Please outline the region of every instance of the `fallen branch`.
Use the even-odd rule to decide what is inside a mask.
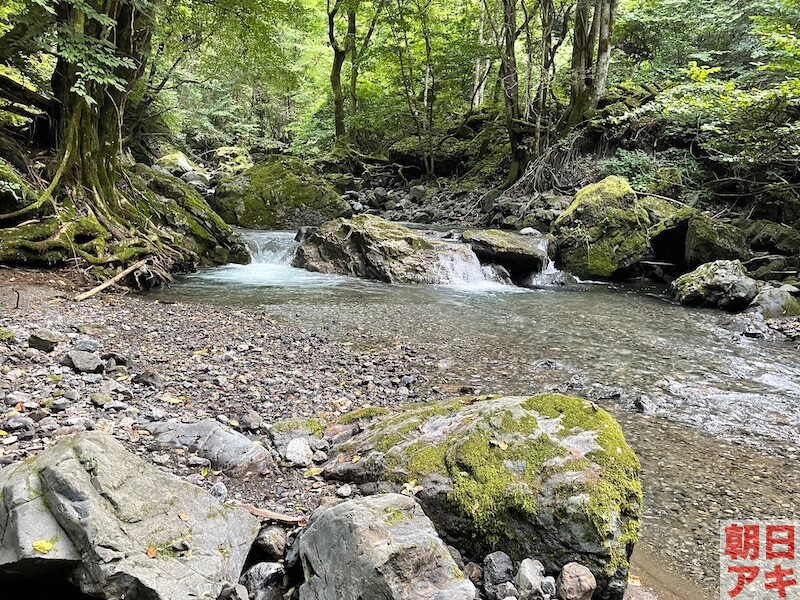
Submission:
[[[144,259],[127,268],[112,278],[91,290],[81,294],[74,299],[77,301],[82,301],[91,297],[114,284],[133,272],[146,265],[147,259]]]
[[[246,510],[251,514],[263,520],[270,520],[285,524],[305,526],[307,520],[303,517],[295,517],[259,508],[252,505],[233,500],[228,501],[232,506]]]

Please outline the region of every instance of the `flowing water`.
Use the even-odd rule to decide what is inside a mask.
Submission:
[[[551,264],[533,281],[542,287],[525,289],[503,284],[476,260],[442,261],[442,286],[397,286],[308,272],[289,266],[296,245],[290,232],[247,232],[255,260],[248,266],[230,265],[193,274],[162,295],[172,298],[250,307],[267,306],[270,313],[307,328],[369,346],[375,343],[406,343],[421,347],[431,370],[431,383],[472,388],[488,393],[528,393],[550,388],[590,396],[616,415],[642,461],[646,505],[642,547],[670,569],[713,591],[718,575],[719,519],[799,517],[797,491],[800,480],[800,354],[792,344],[745,339],[727,327],[721,312],[682,308],[668,301],[659,287],[612,287],[601,285],[546,287],[557,273]]]

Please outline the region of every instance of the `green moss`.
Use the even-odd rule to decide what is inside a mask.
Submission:
[[[15,334],[9,331],[0,328],[0,342],[10,342],[14,340],[15,338]]]
[[[386,414],[390,412],[388,409],[379,407],[367,407],[350,412],[335,419],[337,423],[346,425],[356,423],[365,420],[369,420]]]
[[[293,431],[302,432],[306,432],[316,438],[322,438],[324,434],[325,424],[320,418],[295,418],[277,422],[271,426],[276,432],[288,432]]]
[[[240,175],[223,179],[218,186],[211,204],[226,222],[250,228],[265,229],[291,229],[306,225],[317,225],[350,212],[349,206],[330,185],[314,173],[303,161],[295,156],[269,156],[265,161],[257,164]]]
[[[404,512],[400,510],[387,507],[384,511],[385,515],[384,517],[387,523],[391,526],[393,526],[404,521],[410,520],[409,519],[408,515]]]

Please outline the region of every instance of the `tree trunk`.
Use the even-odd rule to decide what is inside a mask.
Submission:
[[[526,159],[518,124],[520,120],[519,95],[519,82],[515,46],[518,34],[516,17],[517,9],[517,0],[503,0],[503,43],[501,56],[500,75],[504,100],[506,126],[510,144],[510,155],[511,163],[508,177],[502,188],[510,187],[521,175],[526,163]]]
[[[596,108],[605,90],[607,80],[611,49],[611,39],[619,0],[578,0],[576,8],[571,69],[570,103],[565,118],[566,129],[571,129],[581,122],[588,111]]]

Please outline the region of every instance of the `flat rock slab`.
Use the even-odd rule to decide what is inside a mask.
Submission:
[[[54,571],[65,572],[83,593],[110,600],[144,598],[151,600],[216,600],[225,588],[236,583],[258,529],[258,522],[245,511],[225,506],[199,488],[160,471],[134,455],[106,434],[90,432],[68,437],[31,459],[0,472],[0,582],[46,576]]]
[[[350,600],[356,598],[379,598],[387,600],[473,600],[476,589],[458,568],[446,546],[438,536],[431,522],[413,498],[397,494],[386,494],[345,502],[325,511],[316,518],[300,538],[299,550],[306,581],[300,588],[300,600]]]
[[[271,453],[262,445],[237,432],[229,430],[214,420],[205,420],[190,424],[167,422],[144,425],[158,443],[173,447],[186,449],[210,460],[213,467],[221,471],[241,473],[252,472],[261,474],[271,471],[274,467]]]

